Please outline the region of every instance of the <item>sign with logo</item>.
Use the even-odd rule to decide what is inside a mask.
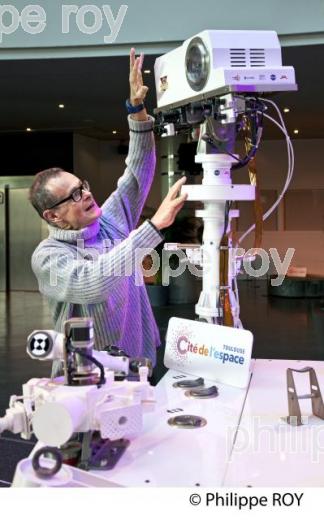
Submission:
[[[250,331],[179,318],[171,318],[168,325],[164,363],[167,368],[178,370],[191,375],[199,376],[225,384],[241,388],[245,388],[248,384],[250,375],[250,365],[253,341],[253,336]]]

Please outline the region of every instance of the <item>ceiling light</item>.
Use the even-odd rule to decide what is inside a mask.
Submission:
[[[113,134],[117,134],[117,130],[113,130],[112,132]]]
[[[61,109],[65,108],[65,105],[64,104],[60,104],[57,106]]]
[[[299,134],[299,130],[298,129],[294,129],[293,133],[295,134]]]
[[[31,128],[27,127],[29,128],[26,128],[26,130],[27,132],[31,132]]]
[[[150,74],[151,72],[151,70],[147,69],[145,71],[144,69],[144,74]]]
[[[285,108],[282,110],[286,113],[289,113],[290,111],[290,109],[286,107],[287,108]]]

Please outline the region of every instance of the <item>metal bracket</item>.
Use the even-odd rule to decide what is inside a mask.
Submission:
[[[99,433],[90,431],[81,434],[82,436],[82,441],[81,458],[78,464],[79,468],[86,471],[90,469],[103,470],[108,470],[113,469],[124,452],[131,442],[125,439],[119,439],[112,441],[108,439],[102,439]]]
[[[314,368],[310,367],[305,367],[299,370],[295,369],[287,369],[287,384],[288,406],[289,415],[287,418],[287,422],[292,425],[302,425],[301,412],[299,402],[300,399],[311,399],[312,405],[312,414],[324,420],[324,406],[320,388]],[[309,373],[310,394],[307,394],[298,396],[293,375],[293,372],[304,373]]]

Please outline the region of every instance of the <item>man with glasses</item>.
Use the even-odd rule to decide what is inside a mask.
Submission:
[[[39,283],[39,289],[48,299],[53,315],[56,330],[62,331],[65,320],[73,316],[93,318],[96,348],[102,349],[109,345],[121,347],[131,356],[144,356],[150,358],[154,365],[156,358],[156,348],[160,343],[159,334],[144,285],[137,283],[140,266],[135,263],[140,257],[137,252],[144,248],[154,249],[163,239],[160,231],[173,223],[176,215],[184,203],[186,195],[179,195],[179,191],[186,179],[182,179],[173,186],[153,217],[136,228],[153,179],[155,167],[155,149],[153,133],[153,119],[147,115],[143,102],[148,89],[143,83],[141,70],[144,56],[135,59],[135,49],[130,52],[130,98],[126,104],[129,114],[128,118],[130,134],[129,150],[124,175],[118,180],[117,188],[100,208],[91,194],[89,183],[59,168],[52,168],[38,173],[30,190],[30,199],[38,214],[49,223],[49,237],[38,245],[32,257],[32,266]]]

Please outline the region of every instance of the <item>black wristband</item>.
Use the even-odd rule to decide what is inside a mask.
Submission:
[[[135,114],[143,110],[144,108],[145,107],[143,101],[141,104],[137,105],[132,105],[129,99],[127,99],[125,104],[126,106],[127,112],[130,114]]]

